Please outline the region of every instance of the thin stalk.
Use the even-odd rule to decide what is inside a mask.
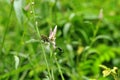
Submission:
[[[65,80],[60,66],[55,55],[56,54],[53,54],[56,64],[58,68],[58,70],[61,76],[62,80]]]
[[[96,26],[96,30],[93,32],[92,43],[91,41],[90,46],[92,46],[94,44],[96,35],[97,35],[101,22],[101,20],[99,20]]]
[[[42,49],[43,55],[46,63],[49,76],[51,78],[50,70],[49,67],[47,59],[45,52],[44,47],[41,42],[40,40],[40,45]],[[35,21],[35,13],[34,6],[30,7],[32,8],[33,14],[33,18],[35,25],[35,29],[38,36],[40,39],[40,33],[38,28],[37,21]],[[31,3],[35,1],[33,0],[33,1],[31,0]]]
[[[58,0],[55,0],[55,3],[53,7],[54,9],[53,13],[54,17],[53,15],[53,20],[56,25],[57,22],[57,11],[56,13],[57,9],[56,7],[57,1]]]
[[[51,69],[52,79],[52,80],[56,80],[54,78],[54,74],[53,69]]]
[[[53,61],[51,62],[55,61],[53,59],[53,53],[51,47],[50,49],[50,59]],[[52,80],[55,80],[54,77],[53,69],[51,67],[52,76]],[[53,64],[53,63],[52,62],[52,64]]]
[[[51,77],[50,72],[50,71],[47,59],[44,48],[40,40],[40,45],[42,49],[43,55],[46,63],[49,76],[50,77]],[[40,33],[38,29],[37,24],[35,25],[37,26],[35,26],[38,37],[40,37]]]
[[[8,17],[8,21],[6,25],[5,31],[3,37],[0,50],[0,53],[2,53],[2,51],[5,41],[7,33],[9,28],[8,27],[11,17],[13,9],[13,4],[11,4],[11,7],[10,12]]]
[[[93,37],[96,37],[97,34],[100,26],[101,20],[99,20],[96,26],[96,29],[94,33]]]

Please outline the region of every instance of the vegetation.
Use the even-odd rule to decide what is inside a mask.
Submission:
[[[0,0],[0,6],[1,4],[0,13],[0,80],[119,80],[120,78],[120,30],[120,9],[119,11],[120,4],[120,0]]]

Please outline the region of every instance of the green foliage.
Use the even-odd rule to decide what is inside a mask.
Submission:
[[[115,65],[118,69],[118,76],[120,73],[120,37],[119,33],[120,27],[120,15],[119,11],[120,1],[118,0],[103,1],[95,0],[68,0],[70,1],[64,0],[0,0],[1,9],[0,10],[0,80],[10,80],[8,79],[17,80],[46,80],[44,79],[51,80],[113,80],[113,77],[109,76],[110,72]],[[54,27],[57,24],[56,42],[56,46],[59,48],[55,50],[52,48],[48,48],[48,44],[43,42],[41,39],[41,35],[49,36],[50,29]],[[105,71],[109,73],[104,74],[105,77],[102,76],[102,69],[98,66],[102,64],[110,68]],[[103,9],[103,12],[99,11]],[[60,52],[61,49],[64,52]],[[100,19],[100,14],[102,15]],[[49,39],[48,42],[49,44]]]

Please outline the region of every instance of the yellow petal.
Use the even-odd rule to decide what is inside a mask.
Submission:
[[[109,75],[110,75],[111,71],[112,70],[107,69],[109,70],[105,70],[101,73],[103,73],[103,77],[105,77]]]

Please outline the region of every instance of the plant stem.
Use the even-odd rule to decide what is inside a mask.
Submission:
[[[92,43],[91,41],[90,46],[92,46],[94,44],[96,35],[97,35],[101,22],[101,20],[99,20],[96,26],[96,28],[94,32],[93,31]]]
[[[6,25],[5,31],[3,37],[0,50],[0,53],[2,53],[2,49],[3,49],[6,37],[7,33],[9,28],[8,27],[12,13],[13,9],[13,4],[11,4],[11,7],[10,12],[8,17],[8,21]]]
[[[40,45],[42,49],[43,54],[47,67],[48,73],[51,80],[51,76],[49,67],[47,59],[45,52],[44,47],[41,42],[40,40]],[[40,39],[40,33],[38,28],[37,21],[35,21],[35,11],[33,6],[30,8],[32,8],[33,14],[33,18],[35,25],[35,29],[38,36]],[[33,2],[35,1],[31,1],[31,3]]]
[[[50,49],[50,60],[52,60],[52,65],[53,63],[54,60],[53,59],[53,53],[51,47]],[[52,75],[52,79],[54,80],[54,78],[53,69],[51,68]]]
[[[55,55],[56,54],[53,54],[56,64],[58,68],[58,70],[61,76],[62,80],[65,80],[60,66]]]
[[[112,75],[114,78],[114,80],[118,80],[118,78],[117,74],[112,74]]]

